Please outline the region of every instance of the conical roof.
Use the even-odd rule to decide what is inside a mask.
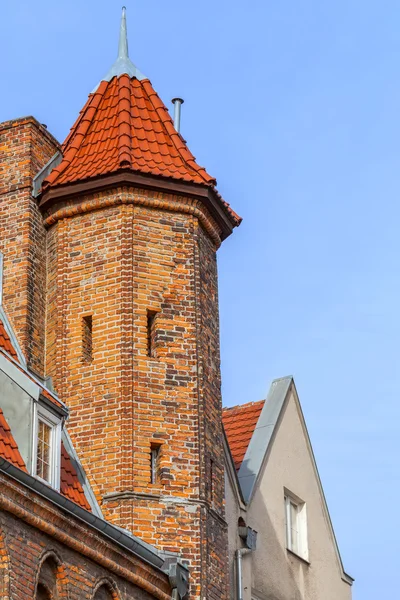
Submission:
[[[46,194],[50,189],[84,182],[127,171],[163,178],[174,181],[205,186],[210,189],[232,227],[237,226],[241,220],[215,190],[216,181],[203,167],[199,166],[182,137],[176,130],[170,115],[149,81],[129,59],[126,29],[125,9],[123,9],[118,54],[117,59],[105,77],[91,94],[62,146],[62,161],[54,168],[43,182],[41,194]]]
[[[154,90],[148,79],[139,80],[126,74],[114,77],[109,81],[102,81],[95,92],[91,94],[62,147],[63,161],[53,169],[44,185],[64,185],[90,178],[117,172],[121,169],[132,169],[142,173],[163,176],[200,184],[215,185],[216,181],[203,168],[198,165],[179,133],[175,129],[171,118],[166,108]]]

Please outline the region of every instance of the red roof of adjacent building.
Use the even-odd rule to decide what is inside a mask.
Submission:
[[[257,402],[253,402],[233,407],[223,409],[223,423],[229,446],[235,465],[236,470],[239,470],[246,453],[249,444],[255,429],[265,401],[262,400]]]
[[[5,329],[3,322],[0,319],[0,348],[1,348],[6,351],[9,355],[17,361],[18,361],[18,356],[16,351],[11,342],[10,338]]]
[[[89,511],[91,511],[91,507],[87,500],[82,486],[79,480],[76,470],[73,465],[70,457],[62,441],[61,446],[61,475],[60,490],[62,494],[77,504]]]
[[[4,416],[2,409],[0,407],[0,456],[6,459],[10,463],[26,472],[27,472],[26,466],[22,458],[17,445],[13,437],[9,426]]]

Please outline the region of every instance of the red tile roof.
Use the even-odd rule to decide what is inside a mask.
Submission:
[[[2,409],[0,407],[0,456],[4,458],[12,464],[17,467],[26,472],[27,470],[24,462],[22,458],[17,445],[12,435],[11,431],[7,422],[4,416]]]
[[[235,465],[236,470],[239,470],[256,426],[265,401],[261,401],[248,403],[243,405],[223,409],[223,423],[230,449]]]
[[[63,160],[50,174],[43,183],[43,190],[55,186],[74,183],[96,177],[127,170],[215,187],[216,180],[210,176],[204,168],[198,165],[181,136],[176,130],[171,117],[148,79],[139,80],[124,74],[107,81],[102,81],[96,91],[90,95],[78,118],[63,145]],[[234,225],[238,225],[241,219],[220,196],[219,199]]]
[[[9,355],[17,361],[18,361],[18,356],[16,351],[11,342],[10,338],[5,329],[3,322],[0,319],[0,348],[1,348],[6,351]]]
[[[72,463],[69,455],[62,441],[61,446],[61,477],[60,490],[62,494],[77,504],[89,511],[91,511],[91,507],[86,498],[81,484],[76,471]]]

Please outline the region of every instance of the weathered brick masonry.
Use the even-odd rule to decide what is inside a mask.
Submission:
[[[37,203],[32,197],[32,179],[58,149],[60,145],[47,130],[32,117],[27,117],[0,124],[0,249],[6,257],[4,265],[4,303],[29,367],[43,376],[44,370],[44,346],[46,254],[46,231]]]
[[[41,594],[41,582],[52,594],[51,599],[82,600],[86,598],[98,600],[147,600],[154,598],[169,600],[171,596],[169,583],[166,575],[125,551],[100,534],[92,531],[81,521],[59,509],[49,502],[0,473],[0,599],[7,600],[49,599],[49,595]]]
[[[190,567],[190,600],[227,600],[229,593],[227,587],[227,526],[225,521],[217,266],[216,253],[221,242],[241,220],[217,192],[214,179],[196,162],[149,81],[137,71],[127,55],[126,25],[123,11],[118,61],[88,99],[62,148],[63,159],[44,181],[40,195],[35,201],[31,195],[32,179],[58,149],[58,143],[32,118],[0,125],[1,247],[5,255],[5,304],[30,367],[41,375],[50,376],[57,393],[70,409],[68,430],[105,517],[162,550],[179,554]],[[86,577],[70,554],[64,559],[78,579]],[[32,545],[36,561],[42,549],[40,538]],[[91,565],[87,570],[88,586],[94,583]]]
[[[203,230],[195,215],[147,207],[148,200],[157,200],[157,194],[131,188],[120,188],[74,201],[74,215],[56,220],[52,215],[61,214],[58,205],[46,217],[48,222],[56,221],[48,229],[48,266],[47,373],[53,376],[54,385],[71,409],[69,430],[96,493],[109,519],[162,549],[181,553],[190,566],[193,598],[226,598],[226,546],[223,478],[216,245]],[[89,363],[82,354],[82,317],[92,315],[93,331],[93,359]],[[147,311],[155,312],[154,354],[148,357]],[[151,483],[150,453],[153,444],[160,445],[157,483]],[[98,203],[97,210],[85,211],[95,197]],[[184,199],[170,196],[169,203],[178,206]],[[186,208],[194,202],[187,198]]]

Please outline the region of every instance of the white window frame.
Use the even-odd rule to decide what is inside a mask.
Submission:
[[[308,562],[309,557],[308,552],[307,529],[307,520],[306,503],[293,494],[285,490],[284,494],[285,518],[286,548],[304,560]],[[292,529],[297,529],[297,548],[296,550],[292,538]],[[296,522],[292,528],[292,516],[291,507],[295,507],[296,517]]]
[[[61,419],[49,410],[35,402],[34,409],[33,447],[32,456],[32,474],[39,479],[59,491],[60,487],[60,472],[61,450]],[[50,441],[50,481],[46,480],[37,475],[37,456],[38,434],[38,424],[39,420],[43,422],[51,428]]]

